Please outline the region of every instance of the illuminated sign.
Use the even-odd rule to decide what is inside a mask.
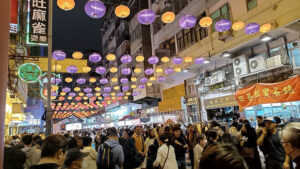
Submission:
[[[20,79],[27,83],[33,83],[37,82],[40,78],[42,74],[42,72],[39,66],[33,63],[26,63],[22,65],[21,65],[18,70],[18,75]]]

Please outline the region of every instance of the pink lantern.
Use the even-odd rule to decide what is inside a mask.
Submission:
[[[129,86],[123,86],[122,89],[124,92],[128,91],[129,90]]]
[[[147,86],[143,84],[139,85],[140,90],[141,89],[143,89]]]
[[[111,87],[104,87],[103,91],[104,89],[104,92],[111,92]]]
[[[184,29],[188,29],[194,27],[196,23],[196,19],[197,20],[195,16],[191,15],[185,15],[181,17],[179,21],[179,23],[180,27]]]
[[[84,90],[85,93],[91,93],[92,91],[92,89],[88,87],[87,86]]]
[[[160,78],[159,76],[157,80],[160,82],[164,82],[165,78],[164,76],[160,76]]]
[[[195,64],[203,64],[205,60],[204,58],[200,57],[195,59]]]
[[[86,83],[86,79],[84,78],[78,78],[76,82],[79,84],[85,84]]]
[[[140,23],[146,25],[148,25],[154,22],[156,17],[156,15],[154,11],[150,9],[145,9],[141,11],[140,11],[137,16],[137,18],[139,22]]]
[[[68,73],[76,73],[78,69],[76,66],[72,65],[71,65],[66,68],[66,69]]]

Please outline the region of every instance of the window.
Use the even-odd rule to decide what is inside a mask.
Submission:
[[[252,9],[257,6],[257,0],[246,0],[247,6],[248,11]]]
[[[215,24],[218,20],[222,19],[226,19],[230,20],[230,18],[229,5],[227,4],[223,6],[222,7],[211,14],[211,18],[213,19],[212,27],[214,33],[215,30]]]

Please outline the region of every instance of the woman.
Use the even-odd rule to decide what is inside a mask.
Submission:
[[[151,144],[147,149],[147,163],[146,168],[149,169],[153,169],[153,164],[156,158],[158,149],[159,147],[159,137],[164,134],[163,133],[164,131],[162,127],[157,127],[156,130],[155,135],[156,135],[154,139],[152,146]]]
[[[96,162],[98,154],[97,153],[93,147],[92,149],[92,138],[87,136],[85,137],[83,137],[83,142],[84,150],[83,148],[82,152],[88,152],[89,154],[88,156],[83,159],[83,163],[82,168],[85,169],[97,169],[97,164]]]
[[[147,139],[145,140],[146,150],[146,154],[147,152],[147,151],[149,147],[149,146],[153,144],[155,139],[155,129],[151,129],[149,133],[149,135]]]
[[[156,167],[160,166],[161,168],[162,169],[178,169],[177,160],[176,162],[175,152],[173,147],[170,142],[171,138],[172,140],[172,136],[170,133],[166,133],[160,136],[160,140],[159,142],[160,146],[158,150],[156,159],[153,164],[154,167]]]
[[[237,129],[238,123],[235,121],[233,121],[229,130],[229,134],[233,135],[234,136],[239,137],[240,134],[239,133]]]
[[[246,120],[245,120],[241,129],[242,136],[241,140],[242,152],[243,156],[249,167],[249,169],[260,169],[262,168],[258,151],[257,146],[257,137],[255,129],[251,127],[250,123]]]
[[[134,164],[132,163],[136,160],[132,158],[135,158],[137,156],[136,153],[136,151],[134,141],[131,137],[133,134],[133,132],[129,129],[125,129],[123,133],[123,135],[120,140],[120,144],[122,145],[123,150],[125,159],[124,161],[123,168],[126,169],[130,169],[135,168]]]
[[[207,140],[204,134],[200,134],[197,138],[197,143],[199,143],[195,146],[194,151],[194,168],[197,169],[199,168],[199,163],[202,156],[202,153],[207,143]]]

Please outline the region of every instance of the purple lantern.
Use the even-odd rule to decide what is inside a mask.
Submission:
[[[67,87],[65,87],[61,90],[66,93],[67,93],[71,91],[71,88]]]
[[[157,64],[159,62],[159,58],[156,56],[151,56],[150,58],[149,56],[148,62],[151,64]]]
[[[59,78],[51,78],[51,82],[52,84],[56,84],[57,85],[61,83],[63,81]]]
[[[85,95],[90,98],[91,97],[93,97],[93,94],[92,93],[89,93]]]
[[[103,96],[105,97],[109,97],[111,95],[107,93],[104,93]]]
[[[180,57],[176,57],[173,59],[173,63],[176,64],[181,64],[183,61],[184,60]]]
[[[78,78],[77,81],[78,84],[85,84],[86,83],[86,79],[84,78]]]
[[[257,33],[260,29],[260,25],[257,23],[250,23],[246,25],[244,29],[244,32],[249,35]]]
[[[95,71],[97,74],[105,74],[106,73],[106,69],[104,67],[100,66],[96,68]]]
[[[76,66],[72,65],[71,65],[67,67],[67,72],[70,73],[76,73],[78,69]]]
[[[131,69],[129,68],[123,68],[121,71],[122,74],[125,75],[129,75],[131,73]]]
[[[103,91],[104,89],[104,92],[111,92],[111,87],[104,87]]]
[[[179,21],[179,23],[180,27],[184,29],[188,29],[194,27],[196,23],[196,19],[197,20],[195,16],[191,15],[185,15],[181,17]]]
[[[108,83],[108,79],[104,78],[101,78],[100,80],[100,84],[107,84]]]
[[[139,94],[137,92],[133,92],[132,95],[133,96],[137,96]]]
[[[160,82],[162,82],[166,79],[165,78],[164,76],[160,76],[160,78],[159,76],[157,80]]]
[[[123,86],[122,89],[123,91],[127,92],[129,90],[129,86]]]
[[[148,25],[154,22],[156,18],[156,15],[154,11],[150,9],[145,9],[141,11],[140,11],[137,16],[137,18],[139,22],[140,23],[146,25]]]
[[[72,92],[70,94],[69,92],[69,97],[75,97],[76,95],[76,93]]]
[[[92,89],[88,87],[87,86],[84,90],[85,93],[91,93],[92,91]]]
[[[89,61],[95,63],[99,62],[99,60],[100,62],[102,58],[100,54],[96,53],[91,53],[93,54],[89,55]]]
[[[132,57],[131,56],[126,54],[127,55],[123,55],[120,60],[122,63],[128,63],[132,62]]]
[[[100,18],[104,16],[106,12],[106,8],[104,4],[101,1],[97,0],[89,0],[85,5],[85,10],[86,14],[92,18]]]
[[[204,64],[202,63],[206,60],[204,58],[200,57],[199,57],[195,59],[195,64]]]
[[[122,84],[127,84],[128,83],[128,79],[126,78],[121,78],[120,81]]]
[[[52,54],[52,58],[55,60],[56,60],[60,61],[65,59],[66,57],[66,53],[60,50],[56,50],[58,51],[54,51]]]
[[[154,72],[153,68],[148,68],[145,70],[145,74],[148,75],[152,75]]]
[[[227,19],[222,19],[218,21],[217,21],[215,25],[215,29],[219,32],[221,32],[228,31],[231,27],[231,21]]]
[[[175,71],[171,68],[167,68],[165,71],[166,74],[171,74]]]
[[[144,77],[140,79],[140,83],[147,83],[148,79],[145,77]]]
[[[124,93],[117,93],[118,98],[119,97],[123,97],[124,95]]]
[[[139,85],[140,90],[141,89],[143,89],[147,86],[143,84]]]
[[[51,92],[51,96],[55,97],[59,94],[57,92]]]

